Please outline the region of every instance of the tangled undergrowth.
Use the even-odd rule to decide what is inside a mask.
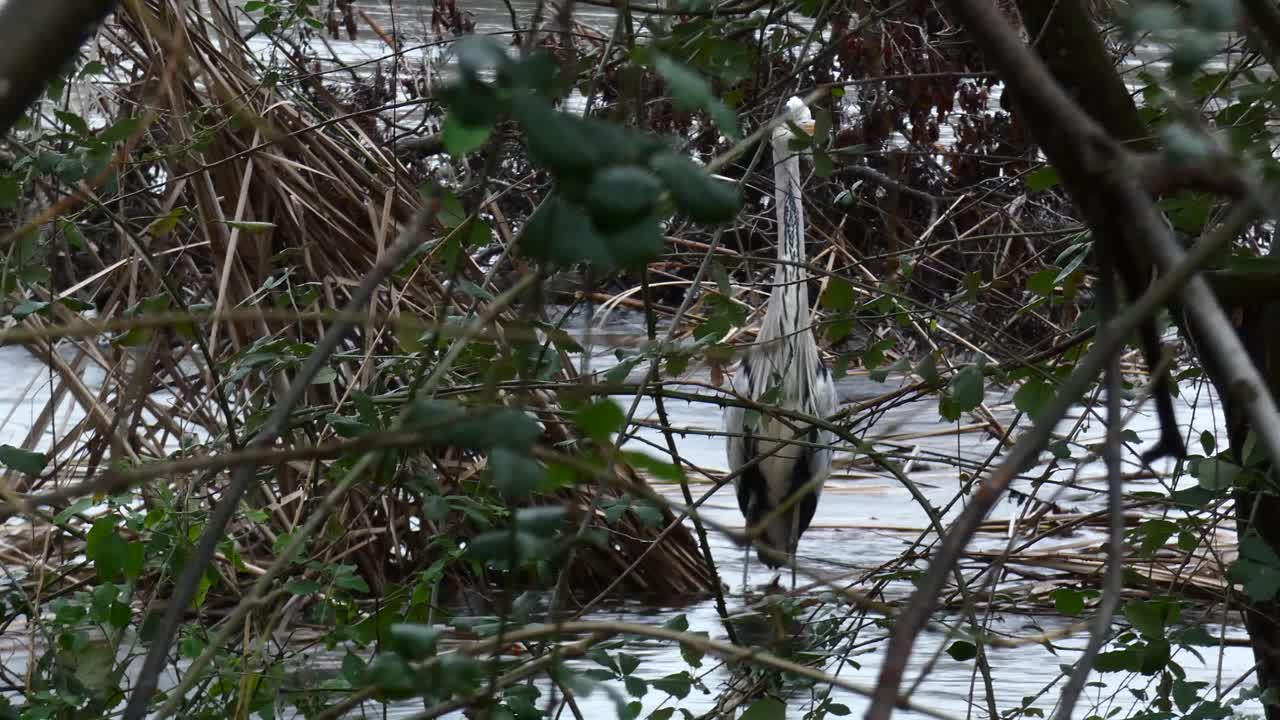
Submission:
[[[915,563],[1027,416],[1036,417],[1088,347],[1096,325],[1090,240],[1001,85],[951,17],[930,2],[741,2],[619,17],[612,30],[575,21],[572,5],[538,7],[487,42],[465,4],[435,0],[429,24],[362,10],[355,2],[250,0],[237,6],[142,0],[124,3],[0,157],[0,208],[5,214],[1,344],[20,345],[43,367],[37,381],[49,387],[21,436],[3,447],[0,625],[27,638],[28,671],[0,670],[27,717],[88,717],[116,711],[130,693],[163,715],[339,717],[368,701],[422,700],[427,718],[463,709],[525,719],[548,717],[605,682],[624,717],[635,717],[650,690],[681,701],[724,661],[735,673],[707,718],[749,703],[758,720],[782,717],[761,693],[810,692],[809,719],[851,712],[826,689],[869,690],[814,667],[880,642],[902,592],[923,574]],[[772,653],[691,633],[682,615],[659,627],[581,620],[602,602],[638,598],[665,605],[710,597],[729,614],[707,534],[734,534],[696,511],[725,476],[679,455],[675,429],[661,402],[746,403],[723,392],[733,357],[751,340],[774,253],[772,168],[758,141],[790,94],[806,95],[818,120],[806,150],[810,260],[820,342],[835,374],[905,379],[827,419],[855,460],[848,472],[874,471],[908,486],[931,521],[899,556],[858,577],[856,591],[813,573],[820,595],[791,597],[724,626],[732,641],[757,633]],[[1060,507],[1059,496],[1097,454],[1082,441],[1082,421],[1054,442],[1010,529],[1034,538],[1025,545],[969,553],[970,585],[1054,569],[1054,578],[975,600],[961,577],[939,604],[960,614],[929,626],[955,662],[974,660],[991,717],[1043,716],[1035,696],[997,713],[986,649],[1056,642],[1079,625],[1025,639],[988,632],[976,613],[1054,609],[1072,619],[1096,599],[1103,566],[1100,543],[1075,557],[1039,552],[1033,542],[1099,526],[1104,514]],[[1106,658],[1114,671],[1180,673],[1169,652],[1206,645],[1159,591],[1213,599],[1231,592],[1206,521],[1141,517],[1128,529],[1140,549],[1127,562],[1132,633]],[[867,430],[904,405],[925,398],[959,437],[972,431],[997,448],[988,458],[926,457],[948,467],[949,501],[926,498],[909,476],[922,446]],[[622,635],[677,644],[689,669],[646,679]],[[281,640],[298,633],[312,646],[346,653],[339,674],[319,680],[287,673],[307,651]],[[624,313],[643,330],[602,367],[592,367],[590,341]],[[1219,205],[1188,192],[1164,205],[1180,232],[1198,234]],[[666,447],[622,447],[648,426],[661,430]],[[342,37],[378,54],[359,63],[333,50]],[[183,665],[175,687],[150,696],[160,669]],[[996,406],[985,389],[1017,384],[1008,405]],[[149,644],[163,666],[132,668]],[[637,418],[640,399],[653,403],[658,422]],[[1221,698],[1199,706],[1207,718],[1231,705]],[[598,667],[576,674],[563,662],[581,657]],[[666,720],[676,711],[666,700],[647,717]],[[1182,676],[1161,697],[1195,690]]]

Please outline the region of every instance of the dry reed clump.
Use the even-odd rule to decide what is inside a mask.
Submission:
[[[344,114],[312,70],[291,54],[299,81],[271,83],[228,19],[213,9],[208,17],[174,0],[125,4],[98,41],[122,89],[95,102],[111,116],[149,119],[110,188],[97,188],[73,217],[45,239],[68,260],[48,288],[30,287],[46,302],[70,297],[94,306],[99,321],[136,326],[108,334],[66,333],[57,326],[83,323],[66,303],[22,319],[22,343],[48,367],[54,390],[25,440],[29,449],[52,432],[57,461],[35,480],[9,475],[10,486],[27,497],[75,494],[67,488],[103,482],[117,469],[144,469],[154,462],[188,462],[133,487],[144,507],[171,512],[176,537],[194,537],[225,482],[226,472],[201,469],[200,463],[244,446],[306,355],[357,286],[424,202],[413,179],[381,140],[372,114]],[[363,319],[309,392],[277,451],[318,451],[260,463],[258,481],[222,547],[216,570],[226,582],[215,593],[236,588],[238,573],[261,574],[281,539],[297,529],[351,461],[352,453],[322,451],[384,428],[416,380],[429,373],[455,336],[442,331],[502,291],[459,245],[458,236],[476,237],[488,205],[467,221],[448,202],[438,208],[425,247],[377,291]],[[390,470],[355,486],[308,548],[306,560],[355,565],[373,593],[419,572],[506,515],[485,476],[483,453],[398,447]],[[657,525],[626,512],[607,529],[617,541],[579,545],[569,576],[574,591],[595,593],[644,555],[615,591],[675,597],[707,591],[711,576],[684,525],[658,538],[675,517],[665,508]],[[535,399],[519,387],[527,368],[505,368],[503,359],[536,350],[535,311],[503,310],[487,333],[472,340],[437,387],[461,404],[526,406]],[[65,518],[39,517],[5,560],[33,568],[76,551],[93,520],[76,508]],[[631,487],[640,496],[643,480],[621,464],[606,491],[584,481],[540,500],[569,505],[571,518],[595,512]],[[574,428],[547,420],[542,440],[563,445],[578,441]],[[456,563],[447,570],[460,585],[479,583],[474,564]],[[144,328],[143,314],[168,312],[190,319]],[[84,414],[68,427],[57,410],[69,395]],[[537,366],[540,381],[573,379],[566,370]],[[493,379],[503,372],[504,390],[489,394]],[[201,321],[210,312],[234,317],[229,321]],[[86,568],[63,577],[66,584],[92,572]],[[101,383],[85,380],[89,369],[101,370]],[[55,513],[79,498],[49,503]],[[491,217],[504,241],[505,219]]]

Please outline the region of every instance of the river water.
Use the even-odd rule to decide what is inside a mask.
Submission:
[[[927,517],[899,482],[884,474],[841,467],[826,487],[814,523],[800,544],[801,561],[830,574],[871,570],[899,556],[927,524]],[[950,502],[958,486],[957,460],[983,461],[994,449],[994,440],[986,432],[955,433],[956,425],[940,422],[934,399],[893,408],[879,421],[868,437],[892,438],[918,456],[908,473],[936,507]],[[1087,639],[1083,633],[1056,640],[1053,653],[1038,644],[988,650],[999,710],[1017,708],[1025,697],[1045,694],[1035,705],[1050,714],[1060,681],[1059,666],[1070,662]],[[50,378],[43,365],[17,347],[0,349],[0,443],[19,444],[50,395]],[[987,714],[971,661],[955,661],[943,653],[913,696],[914,701],[958,717]],[[721,429],[720,411],[712,405],[669,402],[672,425],[687,432],[678,436],[680,453],[694,465],[717,473],[727,469],[722,438],[697,434]],[[647,622],[685,612],[691,628],[721,639],[726,635],[711,601],[669,608],[625,602],[594,612],[588,618]],[[1227,687],[1253,666],[1249,649],[1233,645],[1205,652],[1203,661],[1182,653],[1176,656],[1191,678],[1209,682],[1208,692]],[[1111,674],[1092,678],[1106,685],[1089,687],[1076,710],[1077,718],[1118,710],[1121,718],[1144,706],[1120,685],[1154,692],[1154,680]],[[1054,498],[1062,505],[1084,513],[1104,507],[1100,464],[1088,461],[1076,467],[1078,478]],[[397,28],[412,37],[429,34],[430,10],[426,4],[399,2],[394,15],[384,2],[361,7],[385,29]],[[710,542],[733,610],[743,607],[742,553],[722,536],[712,532]],[[1188,384],[1177,402],[1181,421],[1197,435],[1203,430],[1216,432],[1212,397]],[[688,669],[678,650],[655,643],[642,643],[629,649],[644,660],[640,673],[649,679]],[[1061,618],[1000,611],[988,620],[990,630],[1024,636],[1061,627]],[[358,41],[328,41],[343,62],[372,60],[385,55],[388,48],[362,25]],[[481,32],[510,29],[506,5],[492,0],[467,0],[464,7],[472,13]],[[877,383],[860,374],[841,379],[838,391],[845,402],[873,397],[897,386],[901,377]],[[874,684],[882,645],[874,645],[841,669],[841,676],[868,687]],[[675,705],[697,713],[712,709],[727,672],[719,668],[702,679],[711,693],[694,692]],[[928,632],[921,636],[907,674],[907,688],[948,638]],[[710,517],[731,526],[742,525],[731,491],[722,491],[702,509]],[[1100,531],[1084,530],[1070,537],[1041,544],[1041,549],[1061,544],[1069,554],[1104,540]],[[600,693],[578,700],[587,719],[613,718],[614,705]],[[1007,393],[991,387],[987,402],[997,420],[1006,426],[1014,416]],[[310,652],[302,671],[337,671],[343,654]],[[595,6],[577,5],[576,18],[607,31],[613,14]],[[659,430],[643,429],[628,447],[651,452],[665,443]],[[0,647],[0,657],[9,670],[20,673],[28,660],[19,646]],[[975,539],[971,549],[1001,549],[1010,541],[1004,533],[985,532]],[[376,711],[378,717],[406,717],[422,710],[421,704],[405,703]],[[867,706],[862,696],[842,690],[832,693],[857,715]],[[1154,437],[1153,419],[1140,413],[1131,425],[1147,443]],[[994,520],[1004,521],[1023,512],[1022,506],[1005,500],[991,513]],[[55,427],[69,427],[81,412],[67,399]],[[645,714],[673,701],[653,689],[644,699]],[[805,697],[791,699],[787,717],[798,718],[811,707]],[[1244,631],[1233,623],[1224,629],[1208,622],[1209,632],[1239,639]],[[651,400],[640,400],[636,418],[658,422]],[[1082,442],[1097,442],[1102,431],[1100,422],[1086,422]],[[750,581],[752,587],[767,582],[773,574],[755,562]],[[613,360],[609,347],[597,347],[592,367],[606,366]],[[85,369],[84,382],[93,388],[103,377],[98,368]],[[1155,480],[1134,480],[1130,490],[1160,490]],[[621,317],[610,331],[637,333]],[[252,41],[264,56],[273,50],[264,37]],[[705,369],[690,369],[690,380],[707,380]],[[529,0],[520,0],[514,6],[528,15]],[[1014,487],[1030,494],[1030,482],[1023,480]],[[661,488],[680,502],[678,488]],[[1065,432],[1075,420],[1068,417],[1059,429]],[[898,710],[899,717],[913,717],[913,712]],[[869,628],[868,641],[882,631]],[[1254,703],[1243,708],[1258,713]]]
[[[837,457],[838,469],[827,485],[812,526],[801,541],[800,561],[829,575],[869,571],[899,556],[927,524],[927,517],[903,487],[889,476],[850,468]],[[868,437],[908,438],[894,442],[917,451],[917,464],[908,472],[934,506],[946,505],[958,488],[957,459],[982,462],[995,446],[986,433],[954,434],[955,425],[939,421],[934,400],[923,400],[890,410],[872,429]],[[1086,639],[1082,633],[1055,641],[1056,655],[1037,644],[988,650],[998,708],[1018,707],[1024,697],[1036,695],[1058,680],[1059,666],[1070,661]],[[49,395],[48,374],[38,362],[15,348],[0,349],[0,362],[6,381],[0,384],[0,408],[8,416],[0,430],[0,443],[19,443]],[[975,695],[973,661],[958,662],[943,654],[914,695],[914,701],[963,718],[972,710],[985,717],[980,687]],[[668,402],[671,426],[685,432],[677,436],[680,453],[697,467],[719,472],[726,469],[722,438],[701,436],[697,432],[721,430],[720,411],[710,404]],[[618,603],[590,614],[586,619],[648,622],[685,612],[691,628],[723,639],[726,633],[710,600],[689,606]],[[1175,657],[1193,678],[1210,682],[1210,689],[1229,684],[1252,666],[1251,652],[1245,647],[1229,646],[1220,655],[1211,648],[1203,662],[1184,653]],[[1091,461],[1078,466],[1076,482],[1053,499],[1063,506],[1083,513],[1103,508],[1101,466]],[[727,589],[731,611],[742,609],[745,602],[741,582],[743,554],[720,534],[710,533],[711,547]],[[644,659],[640,674],[650,679],[689,669],[678,650],[658,643],[643,643],[628,650]],[[991,632],[1025,636],[1062,627],[1062,620],[1054,616],[998,612],[988,622]],[[1120,674],[1100,677],[1107,687],[1090,687],[1076,715],[1080,717],[1119,706],[1127,711],[1136,707],[1129,692],[1116,693]],[[841,401],[853,402],[879,395],[903,381],[892,377],[882,384],[856,374],[839,381]],[[1188,387],[1178,404],[1180,420],[1198,431],[1213,428],[1208,399],[1192,406],[1193,388]],[[719,687],[730,675],[721,668],[704,678],[710,694],[695,690],[677,705],[697,713],[713,708]],[[858,667],[845,666],[840,675],[867,686],[874,685],[881,646],[870,645],[871,651],[855,657]],[[721,491],[702,509],[707,516],[728,526],[742,526],[731,491]],[[909,682],[948,640],[940,634],[926,633],[921,637],[907,675]],[[1068,553],[1100,545],[1104,538],[1100,531],[1084,530],[1069,537],[1039,544],[1037,550],[1062,545]],[[344,653],[311,652],[299,672],[337,672]],[[1006,393],[991,387],[987,401],[998,421],[1007,426],[1014,414]],[[588,717],[613,717],[614,706],[602,693],[579,700]],[[975,539],[970,549],[1001,550],[1009,540],[1004,532],[984,532]],[[21,647],[0,648],[6,667],[19,673],[26,659]],[[1005,500],[992,512],[991,519],[1003,521],[1022,512],[1022,506]],[[1140,414],[1132,424],[1146,443],[1155,436],[1152,419]],[[833,694],[857,714],[866,706],[862,696],[839,690]],[[770,580],[772,573],[755,561],[749,583],[756,589]],[[422,710],[421,704],[405,703],[389,708],[387,717],[409,716]],[[658,422],[652,402],[642,397],[635,418]],[[636,439],[662,447],[664,440],[658,429],[640,429]],[[1101,423],[1089,422],[1080,440],[1087,445],[1100,439]],[[608,348],[600,348],[591,362],[595,368],[607,367],[613,358]],[[646,713],[661,706],[664,694],[653,690],[644,698]],[[789,717],[799,717],[808,706],[807,697],[792,698]],[[59,428],[77,420],[80,412],[68,403]],[[1159,490],[1154,480],[1131,481],[1130,490]],[[1050,690],[1038,706],[1050,712],[1056,690]],[[632,440],[626,447],[656,454],[652,447]],[[1233,625],[1225,629],[1226,637],[1243,638],[1243,630]],[[693,369],[688,380],[707,381],[707,372]],[[662,487],[674,502],[682,501],[678,488]],[[1030,482],[1017,482],[1014,488],[1031,493]],[[101,377],[88,370],[85,380],[91,385]],[[878,637],[879,629],[866,629],[867,641]],[[940,431],[946,434],[931,438],[912,437]],[[706,489],[705,484],[693,487],[696,496]],[[1065,431],[1074,420],[1067,418],[1060,429]],[[1138,678],[1136,687],[1146,686],[1146,679]],[[1209,624],[1215,637],[1221,628]],[[632,398],[619,398],[627,408]]]

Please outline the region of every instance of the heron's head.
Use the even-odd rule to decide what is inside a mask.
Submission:
[[[815,123],[811,112],[800,98],[793,96],[787,100],[785,107],[786,119],[809,135],[813,135],[815,128]],[[789,124],[785,122],[774,130],[774,140],[784,142],[792,136],[793,132]]]

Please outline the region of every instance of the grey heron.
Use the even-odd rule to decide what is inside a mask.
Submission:
[[[778,232],[777,267],[761,330],[741,361],[735,386],[744,387],[748,399],[783,410],[826,420],[838,404],[834,384],[821,358],[811,325],[805,261],[805,228],[799,157],[788,147],[792,132],[785,122],[772,133],[775,180],[775,202]],[[739,506],[748,527],[754,527],[810,482],[817,485],[765,528],[761,537],[770,548],[787,553],[792,569],[792,589],[795,584],[795,554],[799,539],[813,519],[823,483],[830,473],[834,435],[816,426],[797,439],[797,423],[764,412],[752,413],[753,423],[744,408],[729,406],[723,415],[728,433],[727,452],[730,470],[737,472],[757,456],[765,456],[760,462],[741,471],[734,481]],[[811,113],[800,99],[792,96],[785,105],[791,121],[810,135],[815,128]],[[771,569],[783,566],[775,557],[760,551],[757,556]],[[744,558],[743,583],[746,592],[750,546]]]

